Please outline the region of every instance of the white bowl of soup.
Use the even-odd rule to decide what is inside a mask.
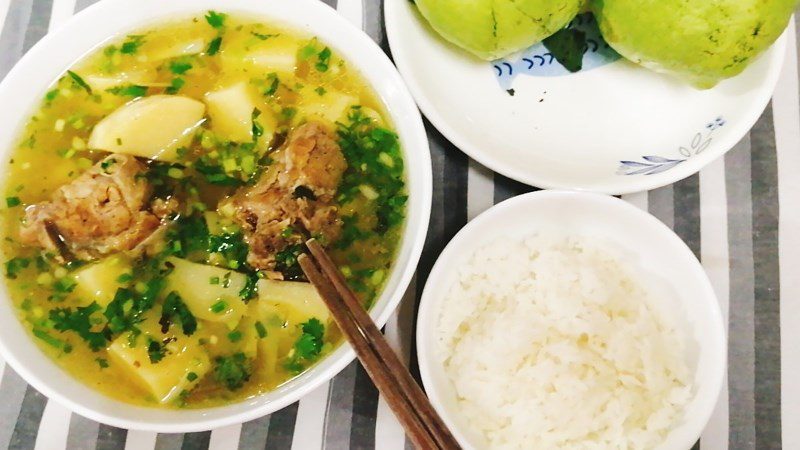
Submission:
[[[104,1],[82,12],[31,49],[0,85],[0,149],[3,153],[2,257],[5,279],[0,300],[0,351],[10,365],[38,390],[88,418],[120,427],[167,432],[203,430],[250,420],[287,406],[332,377],[354,359],[323,305],[295,262],[309,236],[322,241],[378,323],[383,324],[398,304],[416,266],[427,230],[431,196],[431,168],[425,132],[417,109],[391,62],[369,38],[320,2],[312,0],[174,0]]]

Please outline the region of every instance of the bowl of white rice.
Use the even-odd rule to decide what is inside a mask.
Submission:
[[[613,197],[577,192],[541,191],[502,202],[470,222],[447,246],[430,273],[421,301],[417,329],[418,355],[422,379],[430,399],[463,447],[482,449],[688,449],[697,441],[714,408],[721,388],[726,362],[725,333],[719,304],[701,264],[677,235],[651,215]]]

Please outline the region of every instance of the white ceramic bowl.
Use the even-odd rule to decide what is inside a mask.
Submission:
[[[81,57],[93,51],[108,39],[172,18],[200,15],[210,9],[244,14],[251,20],[263,19],[282,23],[319,37],[334,48],[363,74],[385,104],[400,137],[406,164],[409,198],[407,222],[396,262],[383,294],[375,303],[371,315],[380,325],[385,322],[398,304],[417,264],[426,234],[430,211],[432,178],[428,143],[419,112],[399,75],[385,54],[364,34],[323,3],[314,0],[195,0],[106,0],[86,9],[31,49],[8,75],[0,87],[0,160],[5,163],[23,125],[38,106],[49,84]],[[114,426],[163,432],[185,432],[209,429],[258,418],[290,404],[331,378],[353,360],[354,354],[349,345],[343,345],[313,368],[270,393],[224,407],[195,410],[172,410],[137,407],[107,398],[71,377],[40,351],[19,322],[3,282],[0,291],[0,351],[8,363],[28,382],[45,395],[58,401],[84,416]]]
[[[437,410],[465,448],[486,448],[485,440],[475,433],[459,413],[455,392],[437,355],[435,333],[443,299],[457,277],[457,267],[479,248],[503,236],[522,238],[538,232],[554,232],[587,236],[619,248],[627,263],[638,270],[652,287],[657,286],[669,295],[653,300],[663,303],[652,305],[658,310],[674,312],[675,325],[687,336],[687,365],[693,373],[694,394],[679,423],[667,437],[660,449],[686,450],[696,442],[709,418],[719,395],[726,365],[726,341],[720,307],[704,270],[689,248],[669,228],[652,216],[619,199],[597,194],[557,191],[541,191],[516,197],[493,207],[472,221],[454,237],[440,256],[432,270],[422,296],[417,325],[417,342],[420,371],[427,392]]]
[[[569,189],[618,194],[654,189],[690,176],[734,146],[753,126],[772,95],[785,56],[785,35],[741,74],[708,90],[698,90],[679,80],[647,70],[626,61],[604,46],[592,20],[575,21],[575,26],[585,30],[592,43],[583,60],[585,70],[569,74],[540,43],[509,58],[491,62],[480,61],[445,41],[431,28],[409,0],[385,0],[386,25],[393,58],[424,114],[451,142],[481,164],[518,181],[543,188]],[[505,89],[513,89],[513,97]]]

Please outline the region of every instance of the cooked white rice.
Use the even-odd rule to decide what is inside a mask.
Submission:
[[[649,305],[649,293],[609,247],[593,245],[583,238],[536,235],[519,242],[507,238],[480,249],[460,267],[458,280],[450,289],[443,304],[438,325],[438,351],[459,398],[460,411],[474,429],[482,433],[492,448],[503,449],[613,449],[648,449],[658,445],[679,419],[691,396],[690,373],[685,362],[683,337]]]

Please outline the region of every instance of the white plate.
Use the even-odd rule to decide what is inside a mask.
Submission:
[[[394,60],[425,115],[453,143],[478,162],[513,179],[543,188],[562,188],[620,194],[656,188],[689,176],[734,146],[754,124],[771,97],[783,61],[785,42],[784,36],[742,74],[704,92],[669,77],[646,70],[621,59],[611,62],[607,56],[615,52],[593,44],[584,59],[584,70],[571,75],[549,56],[541,45],[532,47],[516,57],[491,63],[480,61],[446,42],[436,34],[408,0],[387,0],[385,8],[387,32]],[[597,29],[593,24],[582,23],[582,27]],[[513,87],[513,97],[505,91]]]
[[[437,326],[444,298],[452,285],[457,282],[459,267],[479,249],[501,238],[522,239],[536,233],[576,235],[614,246],[624,260],[647,286],[663,295],[653,296],[654,309],[673,316],[673,324],[686,335],[686,359],[693,381],[693,396],[684,409],[683,416],[657,450],[686,450],[696,442],[710,417],[719,396],[726,365],[726,339],[720,307],[707,275],[692,252],[675,233],[653,216],[619,199],[599,194],[556,191],[540,191],[515,197],[491,208],[467,224],[449,243],[436,261],[423,291],[417,322],[417,347],[421,378],[433,405],[464,448],[487,448],[483,438],[475,432],[461,415],[455,391],[446,373],[438,351]]]

